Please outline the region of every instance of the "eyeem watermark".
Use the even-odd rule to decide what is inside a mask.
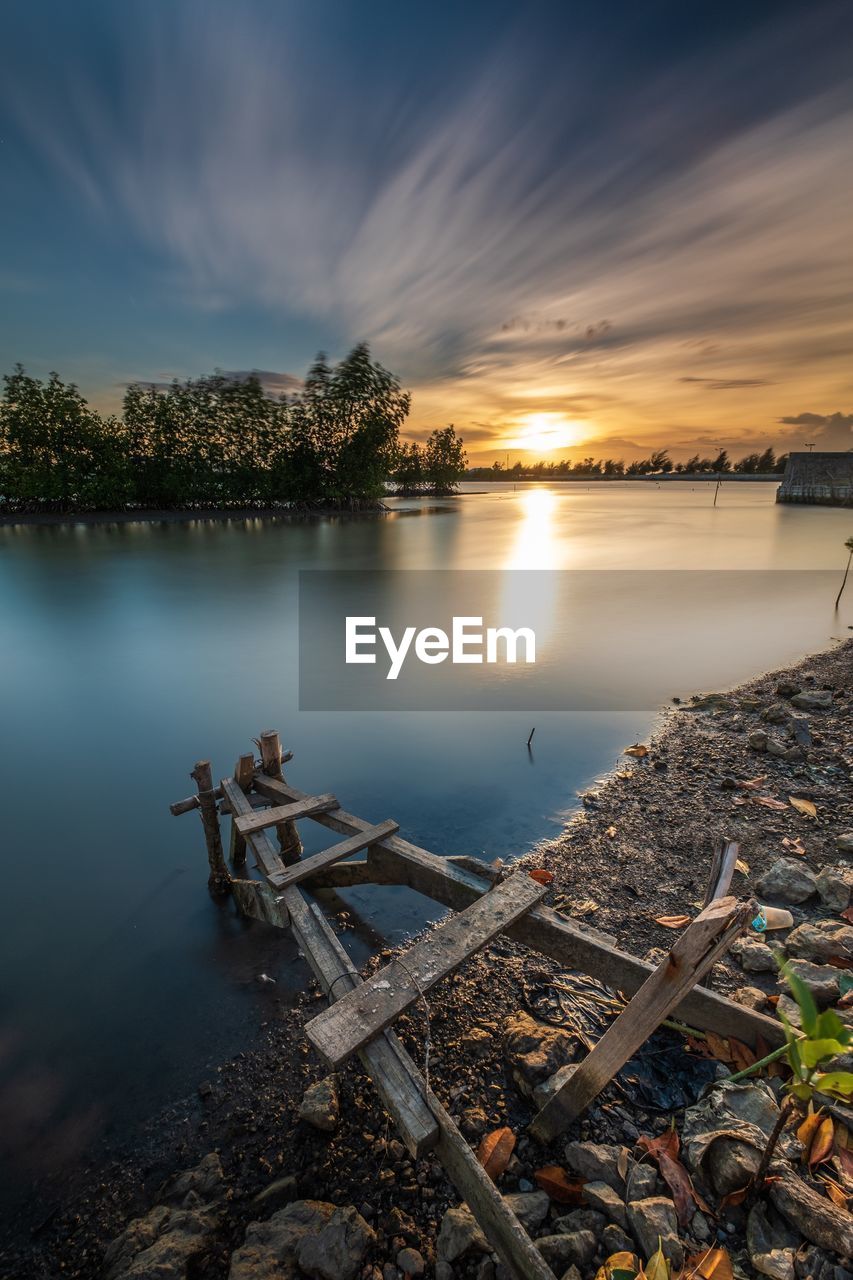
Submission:
[[[519,661],[519,652],[523,648],[522,663],[533,664],[536,660],[536,639],[534,630],[529,627],[512,628],[505,626],[484,628],[482,616],[453,616],[450,633],[440,627],[430,626],[420,629],[409,625],[400,632],[398,641],[390,627],[376,625],[376,616],[347,616],[345,620],[345,661],[348,665],[377,663],[380,641],[388,659],[387,680],[397,680],[409,655],[426,665],[437,665],[448,660],[455,665],[508,663],[515,664]]]

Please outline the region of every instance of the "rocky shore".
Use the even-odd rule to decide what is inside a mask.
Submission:
[[[731,1273],[785,1280],[852,1280],[853,1220],[847,1209],[853,1189],[853,1110],[833,1105],[827,1151],[822,1156],[792,1130],[784,1132],[771,1182],[759,1198],[741,1197],[779,1113],[781,1074],[726,1082],[742,1063],[737,1044],[662,1030],[565,1136],[545,1148],[526,1136],[534,1093],[561,1064],[582,1055],[590,1037],[620,1006],[616,996],[501,938],[429,995],[429,1027],[420,1006],[398,1025],[407,1049],[429,1072],[430,1083],[475,1148],[500,1129],[515,1138],[496,1180],[559,1280],[588,1280],[610,1255],[625,1250],[647,1260],[660,1243],[675,1269],[720,1280]],[[1,1273],[10,1278],[106,1276],[106,1280],[274,1279],[360,1280],[506,1280],[504,1271],[434,1159],[411,1161],[360,1070],[327,1078],[302,1037],[302,1025],[324,1002],[316,990],[260,1029],[257,1043],[199,1084],[198,1095],[155,1119],[131,1152],[81,1177],[68,1198],[44,1208],[28,1239],[7,1250]],[[616,937],[621,947],[654,960],[666,954],[682,918],[695,915],[705,891],[713,841],[722,834],[741,843],[733,892],[792,912],[791,929],[741,940],[707,978],[710,985],[757,1009],[797,1011],[778,975],[774,950],[782,945],[822,1007],[835,1007],[848,1026],[853,953],[850,899],[853,870],[853,641],[788,670],[766,675],[728,694],[703,696],[673,707],[650,742],[633,745],[615,772],[582,796],[582,808],[557,839],[530,852],[523,863],[551,872],[550,905]]]

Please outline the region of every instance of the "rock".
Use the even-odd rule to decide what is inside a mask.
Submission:
[[[760,1274],[768,1276],[773,1280],[794,1280],[795,1275],[794,1256],[801,1241],[772,1210],[768,1213],[768,1208],[763,1201],[752,1206],[749,1212],[746,1231],[747,1249],[753,1266]]]
[[[787,723],[791,713],[786,705],[778,701],[770,704],[764,711],[761,718],[767,723],[779,725]]]
[[[777,1014],[781,1019],[782,1015],[793,1027],[802,1030],[801,1016],[798,1004],[791,995],[789,990],[785,990],[779,997],[776,1007]]]
[[[567,1270],[562,1275],[561,1280],[582,1280],[581,1273],[575,1264],[571,1264]]]
[[[796,742],[799,747],[806,749],[812,745],[812,739],[809,724],[806,718],[801,716],[793,716],[791,719],[790,728]]]
[[[736,990],[733,994],[732,999],[738,1003],[746,1007],[757,1011],[763,1009],[766,1004],[766,994],[758,988],[750,986],[746,986]]]
[[[503,1200],[510,1207],[525,1229],[531,1235],[546,1219],[550,1206],[550,1199],[546,1192],[542,1191],[521,1192],[505,1195]]]
[[[292,1203],[265,1221],[250,1223],[246,1230],[244,1244],[232,1254],[228,1280],[289,1280],[296,1275],[296,1252],[304,1237],[322,1230],[336,1211],[335,1205],[319,1201],[301,1200]]]
[[[755,751],[762,752],[766,751],[768,748],[769,737],[767,732],[763,730],[754,730],[748,734],[747,741],[750,748]]]
[[[633,1240],[628,1234],[619,1227],[613,1224],[608,1224],[601,1233],[601,1237],[605,1258],[617,1252],[633,1252],[635,1247]]]
[[[252,1202],[256,1206],[264,1208],[268,1212],[280,1208],[296,1199],[298,1192],[298,1185],[296,1177],[292,1175],[285,1175],[269,1184],[254,1196]]]
[[[775,688],[775,693],[781,697],[790,698],[799,693],[802,686],[797,683],[787,679],[782,679]]]
[[[576,1041],[568,1032],[542,1024],[520,1010],[506,1019],[503,1031],[503,1053],[517,1086],[526,1096],[531,1097],[536,1086],[543,1083],[560,1068],[572,1060],[576,1050]]]
[[[459,1127],[468,1139],[477,1138],[484,1134],[489,1125],[488,1117],[484,1109],[478,1106],[472,1106],[464,1109],[459,1116]]]
[[[850,903],[851,873],[849,868],[838,866],[826,865],[821,868],[817,876],[816,883],[817,892],[823,904],[828,910],[839,914],[846,910]]]
[[[853,1255],[853,1215],[834,1206],[828,1198],[813,1190],[790,1170],[783,1170],[777,1179],[770,1184],[768,1194],[773,1205],[805,1238],[821,1248],[846,1258]]]
[[[790,969],[809,989],[818,1005],[825,1008],[835,1003],[840,996],[839,977],[841,971],[830,965],[819,965],[807,960],[793,958],[788,961]],[[777,983],[788,993],[789,989],[784,977],[780,976]]]
[[[440,1262],[452,1263],[473,1249],[485,1253],[491,1250],[488,1242],[469,1209],[464,1205],[447,1210],[443,1217],[437,1241],[437,1256]]]
[[[600,1213],[588,1208],[577,1208],[568,1214],[554,1219],[551,1224],[555,1233],[570,1234],[585,1230],[591,1231],[594,1235],[599,1235],[606,1226],[606,1218]]]
[[[435,1280],[455,1280],[456,1273],[451,1265],[443,1260],[439,1260],[436,1264],[435,1269]]]
[[[373,1231],[353,1206],[337,1208],[319,1232],[305,1233],[299,1243],[296,1253],[296,1261],[301,1271],[315,1280],[353,1280],[359,1270],[369,1248],[376,1238]]]
[[[337,1127],[340,1116],[340,1108],[336,1076],[332,1075],[309,1086],[305,1091],[298,1110],[298,1119],[323,1132],[333,1132]]]
[[[195,1269],[209,1250],[212,1236],[218,1225],[218,1218],[209,1206],[202,1204],[191,1190],[185,1198],[188,1202],[185,1207],[176,1208],[159,1204],[144,1217],[131,1221],[123,1233],[106,1248],[103,1264],[104,1280],[184,1280],[191,1274],[197,1274]]]
[[[424,1277],[426,1270],[426,1263],[421,1253],[414,1248],[408,1247],[399,1251],[396,1258],[396,1265],[404,1276],[416,1278]]]
[[[775,972],[778,967],[771,948],[765,943],[755,938],[747,937],[736,939],[732,944],[729,951],[739,959],[743,969],[747,972]]]
[[[836,839],[836,848],[839,852],[846,853],[853,853],[853,832],[839,834]]]
[[[598,1144],[575,1141],[566,1143],[564,1151],[566,1161],[571,1171],[589,1182],[603,1182],[620,1193],[625,1189],[625,1182],[618,1168],[622,1148],[616,1145]]]
[[[219,1199],[225,1192],[224,1175],[219,1155],[212,1151],[202,1159],[195,1167],[181,1172],[165,1182],[157,1194],[158,1201],[177,1205],[182,1205],[191,1191],[201,1200],[207,1202]]]
[[[786,903],[798,904],[805,901],[816,892],[816,876],[803,862],[781,857],[756,881],[756,888],[759,894],[765,897]]]
[[[675,1207],[672,1201],[662,1195],[632,1202],[628,1208],[628,1220],[631,1232],[636,1240],[644,1259],[649,1259],[658,1248],[659,1240],[665,1256],[671,1261],[675,1269],[681,1268],[683,1260],[683,1251],[678,1236],[678,1225]]]
[[[776,738],[768,738],[767,749],[769,755],[780,758],[784,758],[788,755],[789,749],[789,745]]]
[[[816,710],[826,710],[831,708],[833,704],[833,695],[831,690],[805,690],[792,696],[791,703],[799,710],[809,711]]]
[[[494,1036],[483,1028],[474,1026],[461,1037],[460,1044],[462,1048],[476,1058],[483,1058],[489,1053],[494,1044]]]
[[[583,1189],[584,1198],[592,1209],[602,1213],[608,1222],[616,1224],[623,1228],[628,1228],[628,1215],[625,1203],[619,1194],[606,1182],[587,1182]]]
[[[785,947],[789,955],[824,962],[836,959],[853,960],[853,927],[841,921],[829,920],[800,925],[791,932],[786,940]]]
[[[573,1263],[583,1274],[591,1264],[597,1248],[597,1237],[590,1231],[583,1230],[568,1234],[558,1234],[541,1237],[534,1241],[536,1247],[552,1270],[560,1273]]]
[[[630,1161],[629,1166],[626,1200],[631,1200],[648,1198],[658,1193],[661,1184],[655,1168],[649,1164]]]

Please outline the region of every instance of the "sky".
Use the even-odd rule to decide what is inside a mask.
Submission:
[[[241,0],[5,0],[0,55],[0,371],[19,361],[35,376],[56,368],[102,410],[118,409],[126,383],[258,368],[280,389],[295,386],[318,349],[338,359],[359,340],[412,391],[411,438],[453,421],[474,463],[586,455],[632,458],[666,446],[676,458],[726,447],[735,455],[757,448],[853,448],[853,10],[848,3],[702,3],[457,0]]]

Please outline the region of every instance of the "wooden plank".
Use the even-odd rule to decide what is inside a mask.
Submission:
[[[285,781],[282,769],[282,750],[278,732],[274,730],[266,730],[261,732],[258,742],[261,753],[261,766],[264,774],[281,781]],[[286,865],[296,861],[302,854],[302,843],[294,821],[285,821],[277,825],[276,833],[282,857]]]
[[[292,822],[296,819],[335,809],[339,807],[336,797],[328,792],[318,796],[308,796],[299,801],[255,812],[251,811],[244,816],[239,816],[235,820],[238,831],[245,837],[260,831]]]
[[[246,863],[246,842],[244,837],[239,831],[236,824],[236,815],[232,814],[230,826],[230,837],[229,856],[232,866],[243,868]],[[240,756],[236,763],[233,776],[236,784],[244,793],[251,788],[254,769],[254,757],[252,753],[247,753]]]
[[[463,912],[452,916],[399,958],[394,959],[358,988],[306,1024],[306,1035],[325,1062],[336,1068],[361,1046],[369,1042],[440,980],[456,969],[541,899],[547,888],[522,873],[512,876],[484,895]]]
[[[541,1142],[549,1142],[570,1125],[653,1033],[703,973],[707,971],[748,923],[755,911],[755,902],[739,903],[731,896],[714,901],[701,912],[678,939],[666,957],[579,1065],[566,1067],[559,1073],[555,1090],[530,1125],[530,1133]]]
[[[312,877],[333,864],[365,849],[378,840],[399,830],[399,824],[392,820],[387,820],[290,866],[283,873],[270,876],[270,884],[279,891]]]
[[[197,762],[191,775],[198,785],[198,805],[206,842],[209,864],[209,873],[208,886],[212,893],[219,895],[228,894],[230,887],[230,878],[225,862],[220,832],[217,802],[213,786],[211,764],[208,760]]]
[[[272,839],[265,830],[246,837],[246,841],[254,856],[261,872],[268,878],[272,875],[284,872],[286,868]],[[232,778],[224,778],[221,784],[224,796],[230,807],[235,821],[242,816],[252,815],[253,811],[250,800]]]
[[[601,935],[577,921],[571,921],[540,904],[506,930],[507,936],[557,961],[560,965],[592,974],[614,989],[629,995],[636,993],[654,970],[651,965],[602,940]],[[372,845],[368,859],[374,883],[404,884],[454,909],[461,909],[487,891],[489,881],[396,835]],[[676,1006],[675,1015],[693,1026],[735,1037],[754,1047],[760,1038],[771,1048],[783,1043],[784,1031],[778,1020],[748,1009],[715,992],[698,986]],[[312,815],[312,821],[346,836],[365,829],[371,824],[339,808],[333,812]],[[290,803],[306,796],[296,788],[255,773],[255,791],[269,799]]]
[[[739,853],[739,844],[735,841],[728,840],[722,837],[715,842],[708,885],[703,903],[704,908],[716,899],[725,897],[728,893],[736,866]]]

